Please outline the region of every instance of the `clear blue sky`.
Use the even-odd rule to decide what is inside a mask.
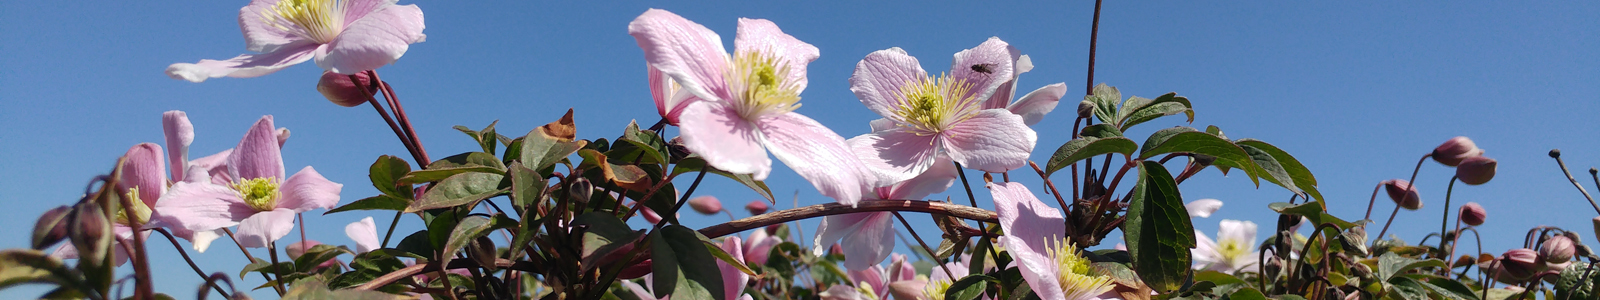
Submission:
[[[1596,95],[1600,93],[1600,7],[1592,3],[1513,3],[1493,1],[1421,4],[1372,1],[1321,3],[1163,1],[1131,3],[1108,1],[1102,14],[1096,81],[1120,87],[1124,94],[1151,97],[1173,91],[1190,98],[1197,110],[1194,126],[1219,125],[1231,138],[1261,138],[1294,154],[1316,174],[1333,213],[1347,219],[1360,219],[1372,187],[1381,180],[1406,177],[1417,158],[1450,137],[1466,134],[1500,162],[1499,176],[1486,186],[1458,186],[1453,205],[1475,200],[1489,209],[1485,247],[1495,253],[1517,246],[1528,227],[1550,224],[1580,231],[1593,246],[1587,221],[1596,215],[1544,153],[1558,147],[1588,189],[1595,190],[1585,171],[1600,164]],[[433,158],[475,148],[452,124],[477,128],[497,119],[502,133],[518,135],[575,107],[580,138],[614,138],[631,119],[648,124],[658,119],[649,100],[642,53],[625,30],[628,22],[648,8],[665,8],[711,28],[731,47],[736,17],[771,19],[792,35],[821,49],[822,57],[809,66],[811,83],[800,110],[847,137],[865,133],[874,115],[849,92],[847,80],[857,61],[871,51],[901,46],[931,70],[943,70],[953,53],[997,35],[1031,56],[1036,68],[1021,78],[1022,91],[1062,81],[1070,87],[1065,105],[1034,127],[1041,133],[1033,160],[1041,162],[1070,137],[1071,109],[1083,94],[1092,1],[1045,1],[999,4],[962,1],[769,3],[722,1],[709,3],[448,1],[409,1],[425,11],[428,37],[379,74],[394,85]],[[256,79],[221,78],[197,84],[167,78],[161,71],[170,63],[229,58],[245,51],[235,18],[244,1],[116,2],[6,1],[0,9],[0,156],[0,168],[11,174],[0,181],[0,202],[8,207],[0,226],[0,248],[26,247],[29,229],[43,210],[75,200],[89,178],[108,169],[116,157],[138,142],[161,142],[160,112],[185,109],[196,127],[194,158],[232,147],[256,118],[268,114],[294,132],[283,153],[290,170],[311,165],[331,180],[344,184],[342,204],[374,194],[365,169],[378,155],[406,152],[370,107],[344,108],[327,103],[313,88],[321,70],[309,63]],[[1271,185],[1256,190],[1246,178],[1207,171],[1182,186],[1185,199],[1218,198],[1227,205],[1210,219],[1196,219],[1196,227],[1212,236],[1220,219],[1251,220],[1269,227],[1275,219],[1265,204],[1287,200],[1289,193]],[[1425,210],[1402,214],[1392,232],[1413,242],[1437,227],[1450,170],[1429,161],[1418,178]],[[158,290],[189,299],[199,282],[164,241],[152,242]],[[342,227],[370,214],[358,212],[308,218],[312,240],[348,245]],[[784,208],[797,190],[802,206],[826,201],[788,169],[778,168],[769,181]],[[246,260],[224,240],[198,258],[205,270],[235,274]],[[726,180],[709,179],[699,194],[720,196],[731,209],[756,196]],[[1132,136],[1183,123],[1174,117],[1141,126]],[[41,289],[21,289],[0,293],[0,298],[34,297]],[[397,237],[420,228],[420,220],[405,218]],[[707,226],[726,217],[689,217],[691,225]],[[1037,184],[1030,172],[1017,172],[1012,179]],[[383,229],[391,214],[373,213]],[[262,280],[251,276],[242,285],[256,287]],[[985,207],[987,192],[975,186]],[[271,299],[269,289],[251,295]]]

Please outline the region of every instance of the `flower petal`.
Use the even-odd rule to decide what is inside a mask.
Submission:
[[[216,230],[234,225],[257,212],[245,204],[236,191],[225,186],[204,182],[177,182],[153,208],[153,218],[172,228],[183,228],[197,233]]]
[[[680,119],[680,135],[686,148],[705,159],[710,166],[732,173],[745,174],[753,174],[754,180],[764,180],[770,171],[771,162],[759,140],[757,126],[745,120],[726,105],[720,102],[695,101],[685,108]]]
[[[283,164],[280,150],[275,133],[272,116],[268,115],[263,117],[254,124],[228,158],[228,172],[231,179],[241,180],[261,178],[270,178],[281,180],[285,178],[285,169]]]
[[[1245,245],[1252,246],[1256,244],[1257,225],[1250,221],[1228,220],[1222,220],[1219,224],[1218,240],[1223,241],[1233,240],[1242,242]]]
[[[345,6],[344,26],[347,27],[357,21],[369,14],[389,6],[395,5],[399,0],[347,0],[343,2]]]
[[[1059,100],[1065,95],[1067,88],[1064,83],[1057,83],[1048,85],[1029,93],[1016,102],[1011,104],[1006,108],[1013,113],[1022,116],[1025,125],[1032,126],[1042,120],[1044,116],[1050,112],[1059,104]]]
[[[769,257],[771,248],[781,243],[781,239],[771,236],[764,230],[756,230],[750,234],[749,240],[745,244],[744,254],[746,262],[756,265],[764,265]]]
[[[895,231],[891,220],[893,214],[882,212],[873,212],[855,226],[856,230],[843,236],[841,243],[846,259],[844,265],[850,270],[863,270],[874,266],[886,259],[893,250],[896,244],[894,237]]]
[[[987,185],[991,192],[1000,224],[1008,237],[1016,237],[1019,244],[1007,245],[1007,249],[1013,253],[1032,252],[1042,255],[1047,252],[1046,241],[1054,241],[1062,238],[1065,231],[1065,218],[1061,211],[1038,200],[1025,185],[1017,182],[1007,182],[1005,183],[991,183]]]
[[[121,177],[117,184],[117,191],[124,195],[132,189],[137,189],[139,199],[148,207],[153,207],[156,202],[166,190],[166,172],[163,159],[163,154],[160,146],[152,143],[141,143],[130,148],[125,155],[126,160],[123,165]]]
[[[641,299],[656,299],[652,292],[648,291],[642,286],[630,280],[620,280],[621,284],[628,289],[628,291],[632,292],[636,298]],[[647,279],[648,280],[643,281],[647,283],[651,281]]]
[[[235,238],[242,246],[250,248],[260,248],[265,247],[270,243],[289,234],[293,227],[296,214],[293,210],[280,208],[276,210],[256,213],[240,222],[238,231]]]
[[[851,90],[865,106],[882,116],[887,117],[895,116],[894,108],[900,101],[900,90],[903,85],[916,82],[925,78],[927,74],[922,68],[916,58],[910,56],[903,50],[897,47],[878,51],[869,54],[858,63],[849,81]]]
[[[1216,199],[1201,199],[1185,204],[1185,207],[1191,217],[1196,217],[1207,218],[1214,212],[1223,206],[1223,202]]]
[[[969,96],[975,99],[990,99],[1002,85],[1014,79],[1014,57],[1021,54],[1005,42],[996,37],[991,37],[977,47],[961,51],[955,54],[949,76],[971,85]],[[1000,103],[1010,102],[1007,98]]]
[[[1010,60],[1013,66],[1011,76],[1006,81],[999,85],[993,95],[981,105],[983,109],[1004,108],[1012,102],[1016,88],[1018,77],[1032,68],[1031,61],[1027,56],[1021,55],[1020,50],[1007,44],[1006,49],[1010,55]],[[964,67],[971,71],[977,71],[980,69],[993,71],[991,67],[999,67],[986,65],[976,68],[970,65],[964,66],[956,65],[952,68]],[[1022,69],[1020,65],[1024,63],[1027,63],[1027,69]],[[991,38],[991,40],[999,40],[996,38]]]
[[[167,150],[167,157],[170,163],[172,181],[183,181],[188,160],[188,149],[194,138],[193,126],[183,111],[174,110],[163,113],[163,126]]]
[[[749,278],[749,275],[742,272],[738,269],[724,261],[718,259],[716,262],[721,274],[726,295],[726,299],[733,299],[743,292]],[[742,245],[740,238],[737,236],[730,236],[721,243],[720,247],[723,251],[729,254],[733,259],[742,263],[745,259],[741,251]]]
[[[1193,268],[1197,270],[1205,269],[1214,264],[1222,260],[1221,256],[1219,253],[1217,243],[1202,232],[1195,230],[1195,234],[1197,242],[1196,247],[1191,250],[1194,264]]]
[[[788,72],[780,82],[797,85],[797,91],[803,91],[808,84],[806,68],[808,64],[818,58],[820,54],[817,47],[799,40],[785,33],[775,24],[768,20],[739,18],[735,42],[736,53],[741,55],[753,51],[758,51],[779,59],[787,64]]]
[[[948,157],[939,156],[935,161],[925,172],[911,179],[897,183],[889,187],[878,188],[881,196],[885,196],[884,199],[923,199],[932,194],[943,192],[953,185],[958,176],[958,171]],[[882,193],[885,189],[888,193]]]
[[[422,32],[425,28],[422,10],[414,5],[390,5],[381,7],[350,24],[335,38],[324,47],[317,50],[316,65],[332,72],[347,75],[374,69],[394,62],[404,55],[410,44],[424,41],[425,36]]]
[[[227,149],[217,153],[190,161],[185,172],[186,173],[184,181],[197,182],[209,182],[219,184],[228,184],[228,158],[232,155],[233,149]]]
[[[925,172],[935,161],[938,151],[935,142],[936,136],[920,134],[905,128],[896,128],[888,130],[870,133],[852,138],[848,142],[852,150],[869,171],[876,175],[879,184],[886,184],[908,180]]]
[[[240,9],[238,20],[245,40],[248,51],[260,53],[273,52],[285,46],[292,44],[309,42],[309,40],[263,19],[263,17],[273,15],[272,10],[278,0],[252,0],[249,4]]]
[[[279,208],[291,209],[298,213],[316,209],[332,209],[338,202],[342,184],[332,182],[323,177],[311,167],[307,166],[285,181],[280,189],[282,197],[277,204]]]
[[[1014,249],[1027,249],[1031,247],[1043,245],[1042,241],[1028,239],[1013,235],[1008,231],[1006,235],[999,238],[1000,243],[1009,250],[1019,265],[1020,272],[1026,282],[1041,299],[1065,299],[1065,293],[1057,279],[1060,271],[1054,260],[1047,256],[1045,252],[1021,251]]]
[[[791,112],[765,118],[758,125],[762,134],[762,140],[775,157],[808,181],[822,194],[845,204],[853,205],[862,198],[864,192],[875,182],[862,163],[845,142],[844,138],[814,120],[797,113]]]
[[[858,287],[865,286],[870,287],[875,292],[885,291],[886,285],[885,279],[886,275],[886,271],[884,267],[876,265],[871,266],[871,267],[859,270],[851,270],[847,271],[848,279]]]
[[[297,42],[279,48],[275,51],[256,54],[245,54],[223,61],[204,59],[196,63],[177,63],[170,65],[165,72],[169,77],[199,83],[211,78],[228,77],[245,78],[256,77],[272,73],[289,66],[301,63],[312,58],[314,52],[319,45],[309,42]]]
[[[372,217],[366,217],[361,220],[350,224],[345,227],[345,232],[355,243],[357,247],[357,254],[369,252],[380,247],[380,243],[377,237],[375,223]]]
[[[658,110],[658,114],[667,120],[668,124],[675,125],[679,123],[679,117],[684,109],[690,101],[699,100],[690,93],[679,88],[677,83],[671,79],[671,77],[658,69],[647,65],[648,80],[651,89],[652,97]]]
[[[723,72],[727,69],[729,56],[722,44],[719,36],[707,28],[668,11],[657,9],[650,9],[629,23],[629,34],[635,37],[637,43],[644,52],[646,61],[652,66],[671,76],[684,89],[702,99],[717,101],[725,99],[729,96]]]
[[[944,132],[941,140],[944,148],[952,160],[961,163],[964,167],[989,172],[1003,172],[1021,167],[1026,164],[1029,155],[1037,141],[1036,132],[1024,124],[1021,117],[1004,110],[992,109],[981,111],[964,121],[954,124]]]

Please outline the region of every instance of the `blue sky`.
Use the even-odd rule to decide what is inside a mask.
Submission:
[[[1453,207],[1472,200],[1488,208],[1484,250],[1496,253],[1519,246],[1523,232],[1536,225],[1560,226],[1590,235],[1586,220],[1596,216],[1545,153],[1557,147],[1588,190],[1595,188],[1584,170],[1600,164],[1599,120],[1600,68],[1600,7],[1593,3],[1518,3],[1479,1],[1444,4],[1373,1],[1325,3],[1160,1],[1104,4],[1095,81],[1118,86],[1125,95],[1152,97],[1171,91],[1189,97],[1197,111],[1193,126],[1218,125],[1232,138],[1260,138],[1293,153],[1317,175],[1332,212],[1347,219],[1360,219],[1373,186],[1383,179],[1406,177],[1418,157],[1452,136],[1469,135],[1501,163],[1496,180],[1481,186],[1457,186]],[[1069,87],[1066,106],[1034,127],[1041,137],[1032,157],[1041,162],[1070,137],[1070,109],[1083,94],[1092,1],[1041,1],[998,4],[957,1],[755,3],[730,1],[702,2],[543,3],[503,1],[405,1],[425,11],[428,38],[379,73],[396,88],[432,157],[441,157],[475,148],[452,124],[477,128],[497,119],[502,133],[520,134],[576,108],[580,138],[614,138],[631,119],[648,124],[657,119],[649,100],[641,51],[626,31],[627,23],[648,8],[663,8],[710,27],[731,47],[737,17],[773,19],[786,32],[821,49],[821,58],[809,66],[810,85],[799,110],[848,137],[866,133],[876,115],[859,104],[846,83],[857,61],[871,51],[901,46],[931,71],[943,70],[952,54],[997,35],[1032,57],[1036,69],[1020,78],[1023,91],[1061,81]],[[167,78],[161,71],[170,63],[234,57],[244,51],[236,20],[241,1],[7,2],[0,4],[0,109],[0,167],[12,174],[0,181],[0,202],[8,207],[0,226],[0,248],[26,247],[28,232],[39,212],[77,199],[83,184],[135,143],[161,141],[160,112],[186,110],[198,131],[191,155],[199,157],[234,146],[254,119],[269,114],[294,133],[283,151],[287,168],[313,166],[332,181],[344,183],[343,203],[375,194],[364,173],[376,156],[406,152],[369,107],[345,108],[329,104],[313,88],[321,70],[309,63],[256,79],[221,78],[197,84]],[[1277,186],[1253,187],[1246,178],[1207,171],[1182,185],[1185,199],[1219,198],[1228,204],[1210,219],[1196,219],[1196,228],[1211,236],[1219,219],[1251,220],[1269,227],[1275,218],[1265,206],[1290,196]],[[1426,207],[1420,212],[1403,212],[1391,232],[1413,242],[1437,228],[1450,169],[1429,161],[1417,181]],[[163,240],[152,243],[158,289],[188,299],[199,282]],[[355,212],[308,218],[312,240],[348,244],[341,227],[371,214],[384,227],[391,214]],[[800,206],[827,201],[795,174],[780,166],[768,182],[784,208],[797,191]],[[206,271],[235,274],[246,260],[230,245],[220,244],[197,258]],[[728,181],[709,179],[698,195],[717,195],[735,208],[757,196]],[[1179,117],[1144,124],[1129,134],[1142,137],[1161,127],[1184,125]],[[709,226],[726,217],[689,217],[691,226]],[[405,217],[399,236],[421,228],[418,219]],[[4,298],[35,296],[41,289],[3,291]],[[1038,178],[1021,171],[1012,178],[1037,187]],[[980,206],[987,206],[987,193],[978,187]],[[1383,200],[1375,211],[1387,212],[1393,205]],[[250,288],[262,282],[251,276],[242,283]],[[270,290],[252,293],[270,299]]]

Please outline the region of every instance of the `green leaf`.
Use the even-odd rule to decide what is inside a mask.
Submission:
[[[1194,277],[1194,281],[1207,281],[1212,282],[1218,285],[1235,284],[1246,284],[1246,282],[1234,276],[1219,272],[1210,270],[1207,270],[1196,273]]]
[[[1237,145],[1253,147],[1270,155],[1279,163],[1282,168],[1292,180],[1295,185],[1303,190],[1313,198],[1319,201],[1324,200],[1316,188],[1318,183],[1311,171],[1290,154],[1273,145],[1260,140],[1248,139],[1242,139],[1236,142]]]
[[[1591,299],[1594,292],[1595,282],[1600,279],[1600,274],[1591,271],[1587,263],[1579,262],[1573,262],[1559,272],[1558,277],[1553,284],[1557,293],[1557,299]]]
[[[1459,281],[1444,278],[1436,278],[1430,278],[1421,284],[1448,299],[1478,300],[1480,295]],[[1585,298],[1573,298],[1576,299],[1587,299]],[[1558,288],[1558,292],[1563,291]]]
[[[1266,296],[1260,291],[1250,287],[1246,287],[1238,290],[1229,295],[1227,299],[1236,300],[1267,300]]]
[[[404,159],[389,155],[382,155],[374,162],[369,169],[369,177],[374,187],[382,193],[396,198],[405,199],[413,199],[413,191],[408,184],[403,186],[398,183],[398,179],[411,172],[410,165]]]
[[[1277,202],[1269,204],[1269,208],[1277,212],[1284,214],[1299,215],[1307,218],[1313,224],[1333,223],[1342,230],[1355,226],[1355,224],[1350,222],[1345,221],[1327,213],[1324,209],[1324,204],[1319,201],[1314,201],[1298,204],[1292,204],[1284,202]]]
[[[970,275],[952,283],[945,292],[944,300],[969,300],[978,299],[988,287],[990,281],[991,282],[998,284],[1000,280],[986,275]]]
[[[512,164],[508,170],[508,175],[512,177],[512,186],[511,188],[514,204],[521,207],[528,207],[542,202],[543,192],[548,181],[537,172],[519,164]]]
[[[266,274],[273,274],[273,277],[278,277],[293,272],[295,269],[294,263],[291,261],[274,264],[268,261],[257,258],[253,263],[249,264],[242,268],[239,274],[239,278],[243,278],[247,275],[253,272],[258,272]]]
[[[628,190],[641,192],[650,190],[654,185],[654,181],[644,169],[637,165],[618,164],[616,160],[611,158],[600,152],[592,149],[584,149],[577,152],[583,160],[577,168],[589,172],[598,172],[601,178],[591,178],[597,183],[603,183],[610,182]]]
[[[1389,291],[1390,296],[1400,299],[1429,299],[1427,289],[1421,285],[1422,283],[1407,277],[1393,277],[1386,281],[1392,287]]]
[[[382,194],[358,200],[338,207],[325,212],[324,215],[340,212],[359,210],[382,210],[405,211],[411,204],[410,200],[398,198],[387,194]]]
[[[1120,137],[1099,138],[1085,136],[1070,141],[1064,144],[1052,155],[1045,168],[1046,176],[1081,160],[1109,153],[1118,153],[1131,156],[1133,152],[1137,150],[1139,146],[1131,140]]]
[[[420,230],[403,238],[394,248],[398,250],[425,257],[432,257],[435,252],[434,247],[430,239],[430,235],[428,230]]]
[[[1447,266],[1442,260],[1434,259],[1420,260],[1401,256],[1392,252],[1387,252],[1379,257],[1378,266],[1376,275],[1380,278],[1390,279],[1397,278],[1402,274],[1411,270],[1424,267],[1434,267],[1443,268]]]
[[[435,184],[418,201],[412,202],[405,212],[417,212],[430,209],[452,207],[464,205],[495,196],[505,191],[497,188],[504,176],[499,174],[470,172],[453,175]]]
[[[1110,123],[1114,124],[1117,116],[1117,104],[1121,102],[1122,97],[1119,91],[1114,87],[1101,83],[1093,88],[1091,95],[1085,96],[1085,101],[1094,104],[1093,114],[1098,117],[1101,123]]]
[[[629,126],[625,128],[624,135],[606,151],[606,155],[627,164],[657,164],[664,167],[669,159],[666,144],[654,131],[640,130],[636,122],[630,122]]]
[[[304,251],[302,255],[294,259],[295,272],[311,272],[316,267],[323,263],[333,259],[342,254],[353,254],[355,253],[344,246],[320,245],[316,245]]]
[[[705,161],[697,155],[686,158],[678,162],[674,167],[670,175],[676,175],[694,171],[707,170],[709,173],[719,175],[736,181],[751,189],[770,202],[775,203],[775,197],[764,182],[756,180],[749,174],[735,174],[713,168],[708,167]]]
[[[613,263],[596,261],[617,250],[631,245],[640,240],[644,230],[635,231],[610,212],[593,211],[579,215],[573,219],[572,224],[575,228],[585,228],[583,234],[580,254],[582,258],[584,266],[590,267],[603,263]]]
[[[1187,98],[1179,96],[1174,93],[1167,93],[1152,100],[1136,97],[1131,98],[1120,108],[1118,123],[1121,129],[1125,130],[1135,125],[1149,121],[1160,117],[1182,113],[1186,114],[1188,123],[1193,123],[1194,113],[1191,105]]]
[[[1250,155],[1253,165],[1252,173],[1259,174],[1270,182],[1278,185],[1296,194],[1303,194],[1302,190],[1295,186],[1293,181],[1288,174],[1275,158],[1266,152],[1248,145],[1237,145]]]
[[[707,299],[726,300],[720,272],[716,264],[712,263],[713,257],[702,243],[697,232],[690,228],[679,225],[669,225],[658,230],[650,235],[652,250],[654,293],[656,297],[665,297],[670,295],[687,299]]]
[[[536,128],[522,138],[518,156],[525,167],[534,170],[542,170],[547,167],[555,164],[581,149],[588,143],[582,140],[575,140],[575,125],[572,118],[572,112],[570,108],[566,115],[559,120]]]
[[[469,152],[448,157],[431,163],[423,170],[414,171],[397,180],[402,184],[414,184],[438,181],[459,174],[471,172],[488,173],[505,175],[505,167],[501,161],[491,154],[480,152]]]
[[[497,120],[488,125],[483,130],[475,131],[460,125],[453,126],[453,128],[466,134],[479,144],[483,151],[490,154],[494,154],[499,136],[495,131],[495,126],[499,120]]]
[[[296,281],[281,299],[288,300],[314,300],[337,299],[364,300],[406,299],[402,296],[378,291],[359,290],[349,289],[331,290],[328,285],[319,280],[313,279]]]
[[[26,249],[7,249],[0,252],[0,290],[21,284],[34,283],[51,283],[60,284],[63,288],[85,292],[90,291],[88,287],[83,285],[83,279],[80,275],[69,270],[60,259],[54,258],[38,250]]]
[[[1247,174],[1255,185],[1259,187],[1258,174],[1251,171],[1255,169],[1251,156],[1240,147],[1225,139],[1188,127],[1175,127],[1160,130],[1152,134],[1142,146],[1138,159],[1147,159],[1160,154],[1173,153],[1189,153],[1205,155],[1216,157],[1214,164],[1245,170]]]
[[[1155,291],[1165,293],[1173,291],[1181,287],[1191,271],[1191,249],[1196,246],[1194,231],[1175,181],[1165,167],[1155,161],[1143,161],[1140,167],[1140,179],[1132,191],[1132,198],[1124,225],[1125,236],[1135,269],[1143,281]]]
[[[1084,137],[1111,138],[1109,137],[1124,137],[1124,133],[1119,129],[1109,124],[1096,124],[1087,126],[1080,131],[1080,135]]]

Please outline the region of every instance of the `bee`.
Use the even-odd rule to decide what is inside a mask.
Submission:
[[[970,67],[973,71],[986,74],[992,74],[993,72],[992,68],[994,67],[994,64],[986,63],[981,64],[975,64]]]

